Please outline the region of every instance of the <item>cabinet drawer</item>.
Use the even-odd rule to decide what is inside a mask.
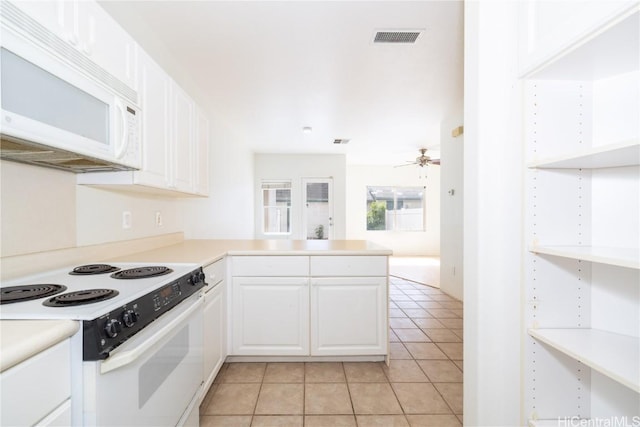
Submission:
[[[387,276],[387,266],[388,262],[386,256],[312,256],[310,262],[310,275],[314,277],[341,276]]]
[[[232,259],[232,276],[250,277],[269,276],[275,277],[292,276],[309,276],[309,257],[305,256],[234,256]]]
[[[69,399],[71,392],[70,355],[70,340],[68,339],[46,350],[7,370],[0,374],[0,388],[2,392],[0,425],[34,425],[61,405],[65,400]]]
[[[223,258],[203,268],[205,275],[205,280],[211,289],[212,288],[221,281],[225,279],[226,269],[226,259]]]

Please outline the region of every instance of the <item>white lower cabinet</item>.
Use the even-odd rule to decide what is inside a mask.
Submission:
[[[358,355],[372,355],[386,354],[387,342],[387,277],[344,277],[342,278],[311,278],[310,314],[311,318],[311,356]]]
[[[204,384],[202,398],[203,398],[211,385],[225,360],[227,353],[227,346],[226,331],[227,327],[226,316],[226,297],[225,266],[226,260],[222,259],[204,268],[205,278],[206,284],[204,298],[203,331],[203,378]]]
[[[204,340],[203,343],[203,365],[204,391],[206,391],[213,381],[224,361],[225,355],[225,316],[223,292],[224,281],[216,285],[214,289],[205,294],[203,325]]]
[[[71,368],[70,349],[70,340],[66,339],[52,347],[0,373],[0,390],[4,391],[0,394],[0,425],[5,426],[42,425],[70,425]]]
[[[230,263],[233,280],[231,310],[232,356],[386,356],[388,347],[387,256],[233,256]]]
[[[232,317],[233,327],[233,355],[267,355],[271,356],[290,355],[309,355],[309,279],[305,277],[233,277]]]

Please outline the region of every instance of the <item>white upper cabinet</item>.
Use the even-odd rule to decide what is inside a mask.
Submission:
[[[194,180],[195,192],[200,195],[208,195],[209,191],[209,175],[208,171],[209,167],[209,121],[206,115],[201,109],[197,109],[196,114],[196,132],[195,155],[194,163],[195,165],[195,173]]]
[[[95,2],[88,0],[49,2],[19,2],[20,9],[39,22],[129,87],[138,91],[138,102],[142,111],[142,167],[139,171],[105,172],[77,175],[77,184],[108,187],[115,190],[160,194],[171,196],[208,196],[209,186],[208,158],[209,154],[209,121],[206,115],[184,89],[180,87],[150,55],[136,45],[135,41]]]
[[[173,126],[171,150],[170,186],[180,191],[189,192],[194,192],[193,177],[193,164],[195,135],[194,103],[191,99],[175,82],[172,86],[172,119]]]
[[[142,170],[136,173],[138,183],[160,188],[167,187],[169,178],[167,173],[169,158],[170,123],[169,108],[171,79],[164,72],[146,53],[141,53],[139,60],[139,73],[140,77],[139,86],[141,98],[142,119],[143,163]]]
[[[18,1],[12,3],[65,42],[72,46],[83,55],[104,69],[131,88],[136,90],[136,63],[137,45],[132,37],[117,24],[113,18],[96,3],[92,1],[70,0],[66,1]]]
[[[78,11],[76,20],[79,34],[79,48],[90,58],[133,89],[137,89],[136,83],[137,45],[131,36],[118,25],[108,13],[103,10],[97,3],[89,1],[76,1],[72,4],[78,4]]]

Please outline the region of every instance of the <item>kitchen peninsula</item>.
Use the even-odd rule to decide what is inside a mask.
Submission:
[[[223,283],[226,313],[222,318],[227,321],[228,361],[263,360],[307,360],[307,358],[333,360],[384,360],[388,351],[388,257],[392,251],[367,241],[335,240],[185,240],[176,244],[107,260],[111,262],[197,263],[203,266],[208,284]]]

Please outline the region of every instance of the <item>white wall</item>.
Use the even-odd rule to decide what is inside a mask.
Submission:
[[[1,165],[2,188],[1,201],[1,248],[3,257],[94,244],[141,238],[182,231],[183,227],[183,213],[175,199],[145,196],[132,193],[122,193],[76,185],[76,177],[73,173],[3,161]],[[122,229],[122,211],[130,211],[132,215],[132,228]],[[155,211],[161,211],[163,216],[163,227],[155,226]]]
[[[412,166],[397,168],[391,166],[369,165],[347,165],[347,228],[346,239],[368,240],[393,250],[395,256],[440,256],[440,166],[428,166],[427,179],[419,179],[419,173],[416,167]],[[425,198],[426,202],[426,226],[424,232],[372,231],[366,231],[366,186],[426,186]]]
[[[253,153],[243,147],[239,138],[220,124],[211,128],[210,167],[210,197],[186,199],[135,193],[128,193],[76,185],[76,177],[73,173],[5,161],[0,162],[1,194],[0,213],[1,257],[149,237],[176,232],[185,232],[185,238],[229,238],[252,239],[254,230],[253,205]],[[122,229],[122,211],[129,211],[132,215],[132,228]],[[155,214],[158,210],[162,214],[163,226],[156,226]]]
[[[523,204],[522,193],[523,188],[522,89],[516,78],[517,38],[517,1],[481,2],[465,2],[465,98],[464,113],[465,135],[464,160],[464,295],[465,299],[464,332],[464,426],[509,426],[522,425],[521,410],[521,325]]]
[[[76,211],[75,174],[52,170],[5,161],[0,161],[1,192],[0,209],[1,256],[8,256],[71,247],[76,244]]]
[[[292,235],[280,238],[304,239],[305,237],[302,227],[302,205],[303,197],[302,178],[333,178],[333,198],[334,222],[333,239],[345,239],[346,214],[345,201],[346,161],[345,156],[341,154],[332,155],[320,154],[264,154],[256,153],[254,159],[254,201],[255,235],[257,239],[272,238],[277,236],[266,236],[262,233],[260,220],[262,212],[261,180],[291,180],[292,186],[292,205],[291,209],[292,227]]]
[[[440,259],[440,289],[458,299],[463,301],[463,200],[464,196],[463,185],[463,157],[464,135],[453,137],[451,131],[462,124],[462,117],[454,117],[441,122],[441,144],[440,149],[442,166],[441,167],[441,189],[440,193],[441,209],[441,219],[440,228],[441,232]]]
[[[78,185],[76,189],[76,214],[77,246],[82,246],[135,239],[163,234],[183,231],[183,213],[175,199],[144,194],[126,193]],[[126,229],[122,228],[122,215],[123,211],[131,212],[131,228]],[[156,212],[160,212],[162,217],[162,226],[156,226]]]
[[[235,133],[228,127],[218,121],[212,120],[210,136],[210,174],[209,197],[200,199],[186,199],[180,201],[185,218],[184,231],[186,239],[254,239],[254,159],[252,151],[247,149],[240,136]]]

